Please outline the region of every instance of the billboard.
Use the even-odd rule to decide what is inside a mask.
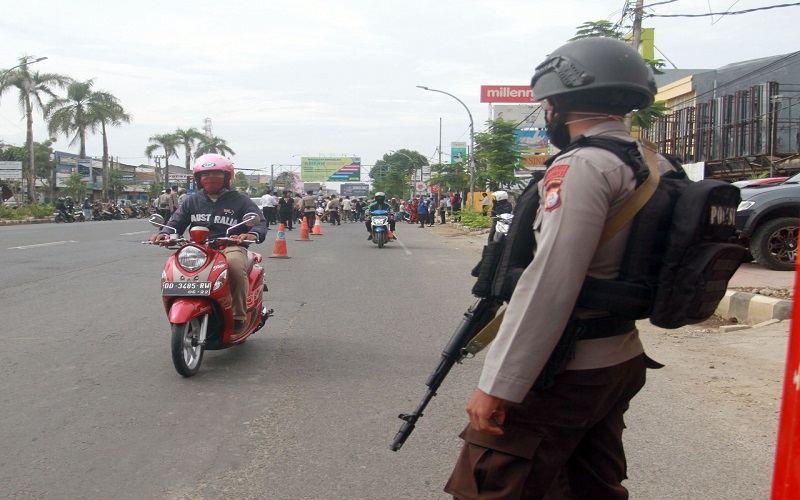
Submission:
[[[56,172],[62,174],[71,174],[78,165],[79,155],[59,151],[55,151],[56,168]]]
[[[451,164],[461,163],[465,161],[466,156],[467,152],[467,142],[451,142]]]
[[[18,180],[22,179],[22,161],[0,161],[0,179]]]
[[[545,154],[549,153],[549,140],[544,130],[513,130],[516,137],[516,148],[522,155],[539,154]]]
[[[359,197],[369,197],[369,184],[363,183],[350,183],[346,184],[341,184],[341,196],[348,196],[356,198]]]
[[[301,177],[304,182],[347,182],[360,181],[361,161],[361,157],[301,157]]]
[[[540,104],[500,104],[498,105],[492,105],[492,119],[497,120],[511,121],[517,124],[517,128],[521,129],[536,128],[545,128],[545,122],[544,111]]]
[[[533,89],[528,85],[481,85],[481,103],[528,103],[535,102],[533,95]]]

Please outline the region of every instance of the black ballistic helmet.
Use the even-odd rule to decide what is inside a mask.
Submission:
[[[535,100],[557,98],[559,107],[566,110],[612,112],[624,114],[635,109],[642,109],[653,103],[657,89],[652,72],[641,56],[631,45],[616,39],[601,37],[591,37],[570,42],[553,51],[535,70],[531,83]]]

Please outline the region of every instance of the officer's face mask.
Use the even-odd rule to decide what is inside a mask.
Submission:
[[[571,142],[571,138],[569,132],[565,119],[561,115],[562,113],[558,112],[555,108],[548,106],[545,113],[545,132],[552,145],[559,149],[563,149]]]

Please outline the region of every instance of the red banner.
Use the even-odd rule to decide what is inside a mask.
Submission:
[[[527,103],[536,102],[533,97],[533,91],[531,87],[526,85],[481,85],[481,102],[486,103]]]

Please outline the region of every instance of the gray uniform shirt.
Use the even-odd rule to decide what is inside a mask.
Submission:
[[[514,402],[520,402],[531,388],[554,348],[568,320],[585,277],[612,278],[617,276],[630,228],[626,226],[598,250],[597,246],[606,220],[613,216],[635,190],[635,181],[632,169],[612,153],[596,148],[580,148],[563,155],[549,168],[546,176],[538,185],[541,201],[534,224],[537,247],[535,258],[522,274],[509,303],[500,329],[487,354],[479,384],[480,389],[490,395]],[[607,338],[578,341],[575,356],[566,369],[588,369],[612,366],[628,360],[644,352],[637,331]],[[584,135],[601,135],[633,140],[621,122],[605,122],[589,129]],[[667,160],[659,156],[658,171],[665,172],[673,168]],[[600,311],[578,310],[580,317],[603,315]]]

